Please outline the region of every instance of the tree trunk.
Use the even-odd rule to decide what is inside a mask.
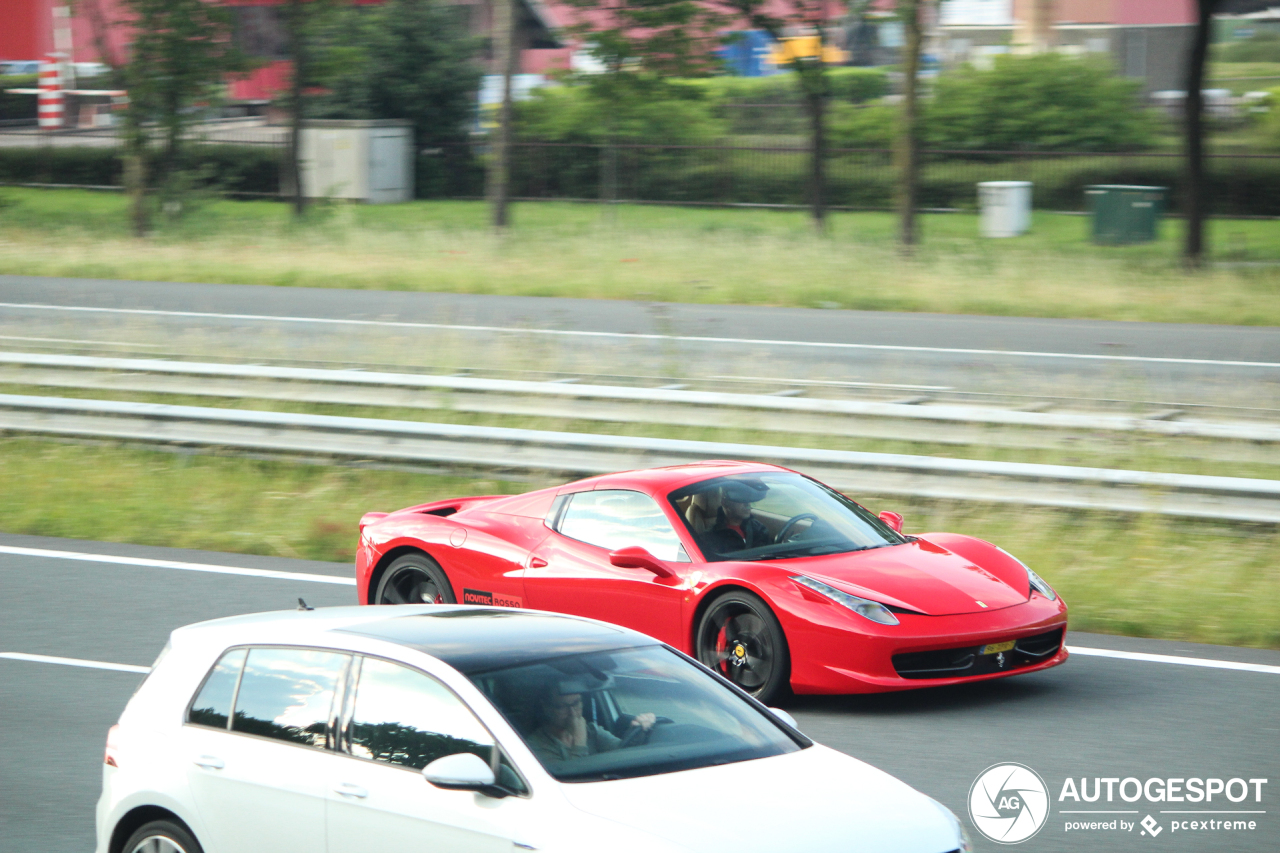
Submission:
[[[1185,265],[1190,268],[1198,268],[1203,264],[1204,241],[1205,187],[1203,165],[1202,87],[1212,13],[1220,0],[1198,0],[1197,7],[1198,17],[1197,26],[1187,66],[1185,108],[1185,169],[1186,227],[1183,257]]]
[[[918,185],[918,90],[917,82],[922,38],[921,13],[921,0],[906,0],[899,5],[904,24],[904,41],[902,61],[904,85],[900,125],[895,152],[898,168],[898,190],[899,236],[902,252],[909,256],[918,240],[916,213]]]
[[[305,81],[306,67],[304,23],[305,12],[301,0],[289,0],[288,10],[290,51],[293,65],[289,101],[289,133],[282,190],[291,195],[294,215],[300,217],[305,213],[306,199],[302,182],[300,151],[300,141],[303,118],[303,93]]]
[[[127,152],[123,159],[124,182],[129,198],[131,219],[135,237],[145,237],[149,230],[149,214],[146,204],[146,192],[147,174],[145,148],[145,137],[140,144],[136,142],[128,143]]]
[[[805,93],[810,121],[811,143],[810,193],[811,199],[811,213],[816,231],[824,234],[826,226],[825,170],[826,150],[825,125],[825,101],[824,70],[820,67],[813,72],[819,76],[820,83],[815,84],[816,88]]]
[[[504,230],[509,224],[510,169],[512,94],[512,79],[518,69],[517,30],[515,0],[494,0],[494,31],[497,42],[498,66],[503,76],[502,97],[489,172],[489,192],[493,227]]]

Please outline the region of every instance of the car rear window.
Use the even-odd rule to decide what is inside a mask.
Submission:
[[[322,748],[327,747],[329,728],[336,688],[344,674],[350,656],[340,653],[294,648],[251,648],[247,656],[236,695],[234,716],[231,725],[233,731]]]
[[[217,728],[227,728],[234,701],[235,691],[247,650],[240,647],[227,652],[217,662],[207,676],[188,711],[187,722]]]

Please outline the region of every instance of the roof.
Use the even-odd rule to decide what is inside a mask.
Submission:
[[[501,669],[561,656],[658,644],[656,640],[636,632],[593,620],[560,614],[504,608],[451,605],[403,605],[394,607],[354,606],[323,608],[307,611],[280,611],[217,619],[180,629],[183,633],[211,631],[225,634],[229,642],[275,642],[286,636],[293,642],[304,644],[337,634],[349,634],[387,642],[430,655],[466,674]]]

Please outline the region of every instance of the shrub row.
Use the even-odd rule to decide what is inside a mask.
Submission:
[[[802,205],[808,202],[808,158],[805,151],[700,147],[621,147],[617,153],[617,198],[676,203],[740,203]],[[1083,210],[1085,186],[1100,183],[1155,185],[1170,188],[1169,208],[1177,212],[1181,204],[1181,163],[1177,157],[1114,155],[1009,158],[1005,156],[967,154],[963,157],[927,154],[923,165],[920,197],[922,207],[973,209],[977,203],[976,183],[989,180],[1032,180],[1034,205],[1040,209]],[[609,157],[600,146],[521,144],[513,150],[512,195],[536,198],[598,198],[601,194],[601,173]],[[0,148],[0,182],[119,186],[122,167],[115,148]],[[1280,215],[1280,158],[1210,158],[1210,210],[1217,215]],[[189,148],[186,167],[205,188],[231,193],[277,193],[281,149],[255,146],[209,145]],[[834,206],[888,209],[892,203],[895,175],[888,151],[833,151],[828,166],[827,201]],[[416,196],[420,198],[464,198],[484,195],[483,155],[462,145],[431,150],[417,158]]]

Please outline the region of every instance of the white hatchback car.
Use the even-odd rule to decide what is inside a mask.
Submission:
[[[429,605],[278,612],[222,619],[180,628],[107,737],[102,795],[97,808],[97,853],[367,853],[371,851],[562,851],[566,853],[697,851],[941,853],[969,849],[961,824],[944,806],[863,762],[814,743],[797,731],[785,712],[770,711],[700,664],[644,635],[596,621],[547,613],[494,608]]]

